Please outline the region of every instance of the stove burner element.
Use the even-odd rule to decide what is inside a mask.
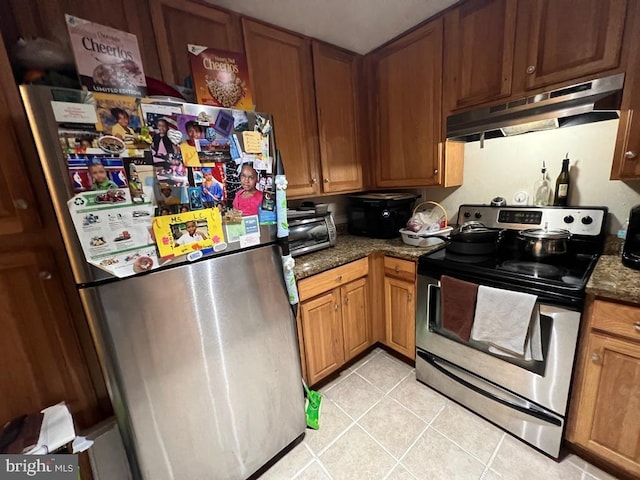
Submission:
[[[536,262],[522,261],[505,261],[498,267],[501,269],[538,278],[545,278],[549,279],[562,277],[567,271],[563,268],[558,266]]]

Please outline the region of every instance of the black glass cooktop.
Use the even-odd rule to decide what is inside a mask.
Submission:
[[[418,265],[418,274],[437,279],[442,275],[447,275],[475,283],[531,293],[552,304],[582,306],[585,287],[598,259],[598,255],[571,252],[551,260],[533,261],[521,255],[515,247],[511,248],[504,246],[494,255],[467,255],[451,254],[443,245],[441,249],[421,256]]]

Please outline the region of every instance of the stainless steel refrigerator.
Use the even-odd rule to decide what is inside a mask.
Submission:
[[[295,320],[289,305],[283,278],[280,250],[276,244],[276,226],[260,225],[261,244],[247,249],[236,247],[190,262],[185,258],[176,258],[158,270],[120,279],[86,263],[66,203],[73,194],[51,101],[61,95],[67,100],[85,97],[80,93],[31,86],[20,88],[79,293],[89,322],[134,477],[149,480],[243,479],[249,477],[278,453],[302,435],[305,429],[304,401]]]

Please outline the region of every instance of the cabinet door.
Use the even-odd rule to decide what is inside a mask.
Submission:
[[[577,443],[598,455],[634,474],[640,475],[640,344],[618,340],[590,333],[579,406],[576,412],[575,439]]]
[[[61,294],[62,288],[54,262],[48,252],[32,250],[0,253],[0,349],[2,360],[2,372],[0,376],[0,390],[2,394],[0,405],[0,424],[24,413],[36,411],[65,400],[81,425],[90,425],[98,420],[91,410],[97,405],[95,394],[69,313],[69,308]]]
[[[409,282],[404,280],[400,280],[387,276],[385,279],[385,311],[386,333],[386,344],[411,359],[415,359],[415,286],[413,282]]]
[[[242,22],[247,59],[257,110],[273,115],[277,146],[281,153],[288,179],[288,197],[307,196],[319,193],[318,172],[318,146],[312,62],[310,40],[255,22],[243,18]]]
[[[32,231],[40,227],[40,220],[36,212],[33,194],[29,180],[24,168],[24,163],[9,106],[8,95],[17,95],[17,92],[0,91],[0,143],[3,147],[2,158],[0,162],[0,236]],[[10,69],[6,68],[0,75],[3,85],[7,85],[11,89],[15,89]],[[10,65],[2,41],[0,37],[0,65]]]
[[[405,187],[435,185],[440,183],[441,179],[439,164],[438,145],[441,140],[442,116],[441,102],[442,84],[442,19],[438,19],[396,41],[376,54],[377,113],[378,117],[376,183],[377,187]]]
[[[533,89],[566,81],[616,68],[619,64],[627,0],[528,0],[519,2],[518,21],[523,27],[518,29],[517,50],[521,59],[527,63],[517,62],[515,76],[524,79],[522,83],[525,89]]]
[[[155,32],[163,78],[167,82],[182,85],[186,77],[191,75],[187,52],[187,45],[192,44],[236,52],[242,52],[243,46],[240,22],[238,15],[221,11],[208,6],[186,0],[150,0],[151,21]]]
[[[131,2],[127,0],[113,0],[109,1],[99,0],[60,0],[52,1],[30,0],[7,0],[3,3],[11,3],[12,13],[7,13],[4,9],[0,19],[2,26],[3,34],[7,33],[6,37],[16,41],[18,37],[29,38],[44,37],[59,43],[66,44],[68,36],[65,18],[65,13],[135,34],[137,37],[142,58],[145,74],[155,78],[160,78],[158,55],[152,26],[147,19],[148,11],[146,2]]]
[[[335,289],[330,292],[314,299],[301,303],[301,315],[309,384],[313,384],[337,369],[344,363],[344,355],[343,336],[339,297],[340,289]]]
[[[611,180],[640,179],[640,2],[634,2],[629,4],[628,18],[634,18],[633,28],[625,34],[625,42],[631,45],[630,53],[626,63],[627,65],[618,132],[614,153],[611,174]]]
[[[322,171],[323,192],[333,193],[363,189],[360,152],[358,145],[359,137],[358,66],[358,56],[325,44],[313,41],[313,55],[316,103],[318,120],[320,155]]]
[[[448,108],[452,110],[482,103],[509,96],[511,92],[513,61],[515,42],[516,12],[517,1],[512,0],[483,0],[464,3],[450,12],[445,17],[445,70],[444,97],[448,103]]]
[[[368,293],[367,278],[365,277],[350,283],[340,288],[340,294],[342,301],[342,317],[344,340],[345,361],[349,360],[365,350],[371,345],[371,327],[368,312]]]

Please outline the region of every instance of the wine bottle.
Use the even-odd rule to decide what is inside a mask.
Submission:
[[[569,168],[569,160],[568,155],[563,160],[562,169],[556,181],[555,193],[554,198],[554,206],[567,206],[568,202],[569,189],[570,185]]]

